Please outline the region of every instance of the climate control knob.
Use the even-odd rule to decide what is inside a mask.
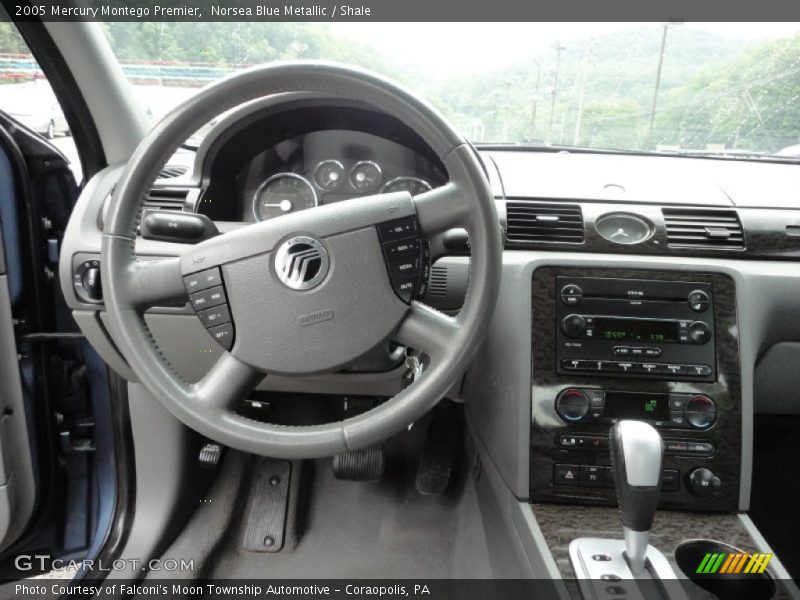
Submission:
[[[582,391],[578,389],[568,389],[561,392],[556,399],[556,410],[561,419],[569,423],[574,423],[583,420],[587,415],[591,407],[591,402],[589,397]]]
[[[715,402],[707,396],[703,395],[695,395],[686,404],[684,411],[686,422],[696,429],[708,429],[715,423],[717,416],[717,408]]]
[[[690,472],[687,477],[687,487],[692,494],[699,497],[706,497],[711,495],[721,487],[721,480],[710,470],[706,468],[697,468]]]
[[[563,333],[569,337],[576,338],[582,336],[586,329],[586,321],[581,315],[571,314],[563,318],[561,326]]]
[[[693,344],[706,344],[711,338],[711,330],[707,323],[700,321],[695,321],[690,324],[688,330],[689,338]]]

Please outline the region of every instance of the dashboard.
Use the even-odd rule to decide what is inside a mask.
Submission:
[[[610,411],[619,397],[632,407],[641,393],[660,408],[675,395],[708,397],[717,409],[714,424],[702,429],[665,424],[663,429],[679,448],[670,455],[666,469],[680,478],[664,501],[670,507],[727,510],[746,507],[749,495],[754,404],[759,412],[794,413],[787,399],[799,383],[793,365],[800,356],[800,322],[796,317],[796,292],[800,274],[800,184],[795,165],[762,162],[536,151],[510,147],[482,147],[479,152],[493,190],[505,242],[501,291],[488,339],[455,395],[464,400],[481,445],[496,459],[498,471],[519,498],[598,504],[611,503],[610,489],[591,478],[608,466],[592,448],[570,447],[571,438],[602,444],[608,424],[592,416],[564,420],[564,398],[602,394]],[[157,178],[147,199],[150,208],[204,214],[223,232],[291,212],[400,188],[414,193],[446,183],[447,172],[426,143],[395,118],[366,107],[333,99],[292,98],[278,103],[247,106],[214,124],[183,173]],[[88,184],[75,209],[62,248],[61,280],[75,319],[108,364],[128,378],[134,378],[110,336],[102,299],[88,300],[78,293],[80,269],[100,259],[103,205],[123,170],[117,165],[104,170]],[[145,317],[166,358],[187,381],[197,381],[222,353],[189,306],[169,306],[151,309]],[[299,379],[274,376],[265,379],[259,390],[356,395],[392,395],[402,386],[403,364],[381,359],[340,372]],[[456,312],[469,280],[469,248],[463,235],[430,239],[432,264],[426,302]],[[638,298],[615,299],[609,290],[591,291],[595,279],[651,282],[654,303],[637,304]],[[713,335],[704,344],[675,343],[674,322],[705,322]],[[694,495],[688,477],[707,468],[722,486],[707,498]],[[580,318],[614,317],[611,322],[597,321],[592,335],[610,336],[605,346],[587,343],[588,328],[576,334],[566,325],[580,322]],[[135,248],[141,256],[169,256],[175,245],[139,237]],[[705,291],[710,307],[698,313],[686,302],[693,291]],[[580,484],[565,484],[570,467]],[[589,370],[591,360],[613,371]],[[580,288],[584,296],[568,293],[570,284]],[[700,444],[697,455],[688,450],[689,444]],[[627,369],[642,370],[628,378]]]

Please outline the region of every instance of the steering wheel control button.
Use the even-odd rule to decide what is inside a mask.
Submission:
[[[230,350],[233,344],[234,338],[234,329],[232,323],[227,323],[208,329],[208,331],[215,340],[218,343],[226,350]]]
[[[388,262],[389,272],[391,278],[406,277],[417,275],[419,272],[420,261],[419,257],[408,257]]]
[[[231,317],[229,309],[227,305],[224,304],[219,306],[198,312],[198,316],[205,327],[208,328],[214,327],[231,321]]]
[[[691,310],[697,312],[703,312],[709,308],[711,303],[709,295],[704,290],[693,290],[688,294],[687,301],[688,305]]]
[[[418,234],[419,228],[416,217],[408,217],[376,225],[381,245],[388,272],[394,291],[404,303],[409,303],[413,298],[423,296],[427,287],[427,282],[430,272],[430,259],[428,245]]]
[[[195,311],[199,311],[221,305],[227,302],[224,290],[222,286],[218,286],[193,294],[189,294],[190,302]]]
[[[222,280],[219,267],[213,268],[189,275],[184,277],[184,283],[187,293],[191,294],[197,292],[213,287],[218,286],[222,284]]]
[[[377,225],[379,236],[382,242],[389,242],[416,235],[418,232],[417,221],[415,217],[408,217],[383,223]]]
[[[560,292],[560,298],[563,304],[570,306],[576,306],[582,301],[583,295],[582,289],[578,286],[574,284],[568,284],[563,287]]]
[[[394,289],[397,294],[404,302],[409,303],[414,296],[414,293],[417,287],[418,281],[417,277],[412,277],[408,278],[392,279],[392,284]]]
[[[418,255],[420,251],[420,240],[417,236],[386,243],[383,244],[384,252],[387,260],[393,260],[401,257]]]
[[[310,290],[320,284],[325,278],[329,270],[330,260],[327,251],[321,242],[314,238],[307,236],[298,236],[289,239],[280,246],[275,254],[275,270],[280,281],[289,288],[300,291]]]

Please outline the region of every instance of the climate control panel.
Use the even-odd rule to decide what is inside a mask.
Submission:
[[[555,399],[555,407],[557,415],[566,423],[600,423],[611,424],[622,419],[646,420],[656,427],[665,428],[707,430],[713,426],[717,417],[717,406],[713,399],[706,395],[686,393],[657,393],[614,391],[592,388],[568,388],[561,391]]]

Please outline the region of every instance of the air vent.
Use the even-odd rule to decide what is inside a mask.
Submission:
[[[174,165],[167,165],[159,172],[158,179],[166,179],[178,177],[188,172],[188,167],[184,166]]]
[[[447,287],[448,271],[446,266],[440,266],[434,265],[431,269],[428,292],[429,296],[445,298],[447,294]]]
[[[665,220],[668,244],[673,247],[699,247],[725,249],[744,249],[744,237],[741,223],[736,212],[727,210],[710,210],[670,209],[664,208],[662,212]]]
[[[584,228],[581,209],[578,205],[569,204],[528,202],[507,202],[507,239],[511,242],[545,242],[582,243],[584,239]]]
[[[145,209],[152,210],[160,210],[181,212],[185,204],[189,190],[185,189],[169,188],[152,188],[148,194],[145,201]]]

